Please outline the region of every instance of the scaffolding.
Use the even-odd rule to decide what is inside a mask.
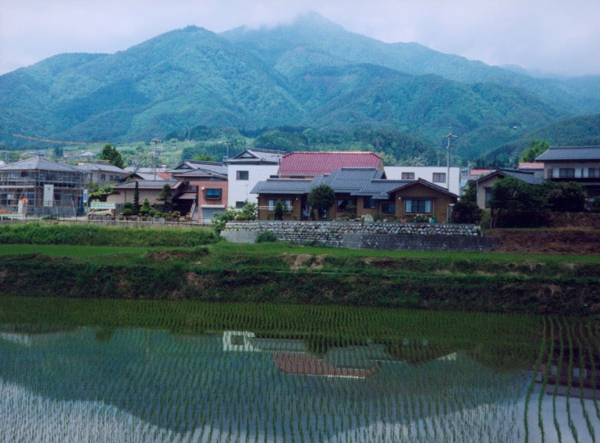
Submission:
[[[24,161],[0,168],[0,210],[7,212],[18,213],[21,208],[25,215],[33,215],[76,216],[80,210],[82,202],[84,175],[82,171],[70,166],[45,160],[44,162]]]

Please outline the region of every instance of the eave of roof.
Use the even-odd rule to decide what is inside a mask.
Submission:
[[[374,168],[379,169],[382,165],[382,161],[381,157],[374,153],[370,152],[293,152],[288,154],[283,157],[278,173],[280,175],[319,175],[328,174],[335,170],[339,170],[346,167],[369,168]]]
[[[600,161],[600,146],[555,146],[548,149],[534,160],[541,162],[556,161],[574,161],[589,160]]]

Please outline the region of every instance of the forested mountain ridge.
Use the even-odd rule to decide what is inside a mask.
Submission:
[[[434,148],[438,148],[449,129],[460,135],[460,157],[474,159],[557,121],[580,115],[600,113],[600,77],[560,80],[535,78],[452,55],[442,54],[415,43],[389,44],[351,33],[315,14],[308,14],[290,25],[254,30],[237,29],[218,34],[193,26],[169,32],[115,54],[60,54],[31,66],[0,76],[0,146],[17,147],[22,141],[10,135],[14,133],[63,140],[120,142],[151,139],[173,133],[191,133],[194,127],[232,127],[245,131],[282,126],[308,127],[341,131],[361,128],[399,131]]]

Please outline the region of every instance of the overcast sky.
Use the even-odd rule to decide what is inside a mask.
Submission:
[[[68,52],[111,53],[128,48],[162,33],[189,25],[196,25],[218,33],[241,25],[258,26],[290,22],[297,14],[313,10],[350,31],[388,42],[417,42],[441,52],[455,54],[492,65],[516,64],[528,69],[568,75],[600,74],[600,0],[0,0],[0,74],[33,64],[52,55]]]

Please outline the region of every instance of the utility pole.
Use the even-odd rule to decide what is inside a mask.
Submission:
[[[442,137],[447,139],[447,188],[449,191],[450,187],[450,171],[451,151],[451,142],[453,138],[457,138],[459,136],[452,134],[450,127],[449,129],[449,133]]]

